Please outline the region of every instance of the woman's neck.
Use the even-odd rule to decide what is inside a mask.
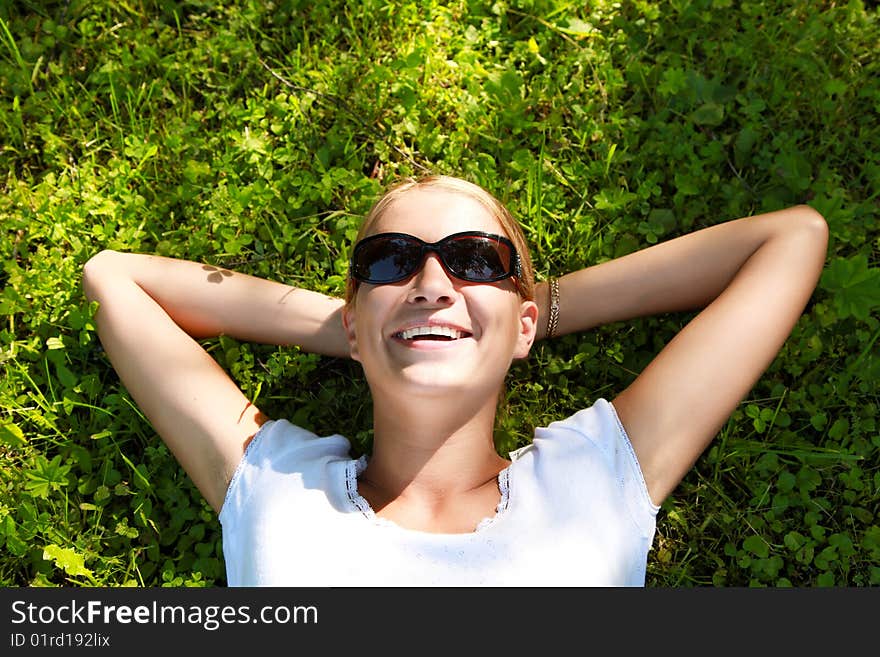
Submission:
[[[386,498],[409,500],[417,503],[440,505],[446,500],[469,494],[491,483],[508,463],[495,450],[493,434],[497,401],[497,396],[472,409],[460,400],[408,400],[404,403],[392,403],[388,400],[374,400],[374,428],[373,451],[367,467],[361,477],[374,491],[381,491]]]

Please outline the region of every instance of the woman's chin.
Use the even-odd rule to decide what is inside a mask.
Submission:
[[[440,398],[446,400],[464,397],[470,403],[481,395],[489,395],[499,389],[503,378],[496,383],[490,383],[483,372],[462,372],[461,363],[440,364],[436,363],[421,363],[410,365],[404,368],[391,380],[387,380],[382,383],[382,390],[413,398],[422,397]]]

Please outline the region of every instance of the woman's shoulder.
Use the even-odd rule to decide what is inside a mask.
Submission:
[[[234,509],[241,509],[246,501],[259,491],[273,491],[289,490],[300,481],[325,481],[327,472],[351,461],[349,440],[339,434],[322,436],[285,419],[269,419],[263,423],[249,443],[228,485],[220,518],[227,520]]]
[[[269,419],[263,423],[246,448],[243,461],[251,463],[282,458],[295,458],[314,459],[322,456],[339,457],[348,457],[351,447],[347,438],[339,434],[321,435],[283,418]]]
[[[598,398],[587,408],[580,410],[565,418],[536,429],[534,443],[536,460],[548,463],[554,472],[567,472],[577,480],[588,479],[613,481],[615,486],[619,486],[631,504],[631,511],[634,517],[639,519],[640,526],[648,526],[659,508],[650,499],[642,470],[632,445],[612,403],[604,398]]]
[[[604,398],[599,397],[595,400],[591,406],[577,411],[563,419],[552,422],[545,427],[541,427],[536,430],[536,438],[543,438],[554,437],[558,439],[568,438],[573,439],[586,438],[600,447],[611,445],[621,442],[629,443],[629,439],[612,403]]]
[[[606,468],[618,472],[626,472],[638,481],[642,480],[641,469],[633,447],[612,403],[604,398],[597,398],[592,405],[565,418],[536,429],[533,444],[538,451],[543,451],[547,456],[555,455],[563,457],[567,462],[591,463],[602,462]]]

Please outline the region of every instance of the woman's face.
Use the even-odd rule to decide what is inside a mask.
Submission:
[[[472,283],[452,277],[443,266],[435,253],[429,253],[419,271],[404,281],[383,285],[359,284],[354,304],[346,309],[344,319],[353,358],[361,362],[372,391],[402,385],[401,391],[415,395],[448,394],[456,390],[496,395],[513,358],[525,358],[534,340],[538,309],[534,302],[522,300],[511,277],[492,283]],[[441,189],[415,188],[396,200],[376,222],[369,234],[401,231],[431,243],[454,233],[475,230],[504,235],[501,225],[481,204],[467,196]],[[412,329],[428,327],[436,334],[412,336]]]

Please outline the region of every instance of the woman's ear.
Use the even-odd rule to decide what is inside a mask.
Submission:
[[[537,304],[533,301],[526,301],[521,302],[520,313],[520,331],[518,337],[517,345],[513,355],[514,359],[519,359],[527,357],[531,347],[535,340],[537,333],[537,322],[539,313]]]
[[[344,330],[350,346],[350,355],[353,360],[359,361],[359,355],[357,349],[354,308],[352,304],[348,304],[343,308],[342,319]]]

